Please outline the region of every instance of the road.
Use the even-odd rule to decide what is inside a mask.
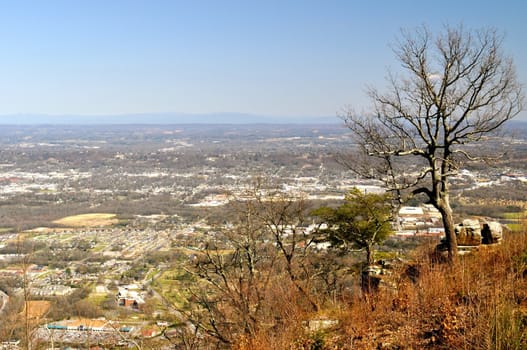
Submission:
[[[7,294],[0,290],[0,314],[3,312],[8,303],[9,297]]]

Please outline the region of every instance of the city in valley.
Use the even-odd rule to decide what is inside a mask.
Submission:
[[[31,126],[0,126],[0,349],[17,349],[22,342],[30,342],[40,349],[66,347],[82,349],[142,347],[156,349],[174,349],[191,326],[187,323],[193,278],[187,267],[209,249],[218,231],[229,230],[236,205],[273,194],[302,201],[306,212],[324,205],[338,206],[350,190],[357,188],[364,193],[384,193],[383,182],[359,177],[347,159],[355,150],[347,128],[339,124],[317,125],[181,125]],[[480,148],[503,149],[503,156],[492,163],[465,163],[452,180],[452,199],[459,220],[464,216],[487,217],[515,227],[514,214],[503,215],[499,208],[524,208],[527,189],[527,124],[518,121],[507,137],[492,137]],[[438,243],[443,233],[441,218],[431,206],[416,198],[401,209],[396,231],[379,249],[384,255],[404,259],[406,250],[423,241]],[[307,214],[302,223],[302,235],[315,235],[315,220]],[[215,242],[224,252],[232,249],[229,242]],[[324,243],[313,240],[317,250],[329,249]],[[408,164],[407,173],[419,171],[416,165]],[[357,262],[363,252],[355,252]]]

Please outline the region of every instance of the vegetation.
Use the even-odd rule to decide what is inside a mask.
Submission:
[[[416,247],[416,241],[409,242],[407,255],[392,254],[397,242],[390,242],[392,249],[385,252],[377,289],[365,288],[360,282],[360,262],[347,260],[354,254],[338,254],[345,244],[370,251],[374,244],[381,244],[390,232],[389,219],[391,212],[388,196],[362,193],[354,189],[340,206],[320,208],[311,212],[329,226],[322,233],[334,242],[337,249],[318,250],[315,244],[321,237],[304,235],[305,223],[310,221],[300,199],[256,195],[255,200],[242,202],[231,211],[230,221],[216,226],[206,249],[191,262],[186,275],[171,273],[177,281],[175,285],[187,285],[187,300],[181,310],[193,327],[180,327],[175,342],[180,346],[187,344],[186,348],[205,349],[213,343],[216,348],[245,349],[368,349],[425,348],[521,349],[527,346],[526,316],[522,311],[527,302],[527,239],[524,226],[522,233],[508,233],[503,244],[481,249],[459,258],[459,264],[444,264],[444,259],[436,250],[437,241],[422,241]],[[372,255],[368,253],[368,263],[374,263]]]
[[[287,310],[287,317],[272,331],[260,330],[250,337],[237,336],[230,348],[240,349],[274,349],[278,348],[301,349],[394,349],[407,348],[430,349],[524,349],[527,345],[526,315],[524,309],[527,304],[527,258],[527,240],[525,234],[508,235],[503,245],[489,249],[481,250],[459,258],[459,264],[454,266],[437,262],[429,248],[420,249],[409,262],[398,265],[391,270],[391,274],[383,277],[383,288],[367,297],[361,294],[343,294],[331,301],[326,301],[325,306],[316,312],[303,308],[292,294],[275,301],[280,310]]]
[[[392,209],[389,202],[389,195],[385,194],[369,194],[361,192],[359,189],[355,188],[345,197],[345,203],[336,208],[322,207],[312,212],[313,215],[318,216],[328,228],[319,231],[320,234],[327,235],[326,239],[330,241],[333,245],[348,250],[352,248],[366,251],[366,263],[369,265],[373,264],[373,251],[374,245],[383,242],[392,232],[391,224],[392,220]]]
[[[303,231],[303,215],[304,209],[302,200],[287,198],[276,193],[272,195],[262,195],[259,187],[250,193],[254,199],[241,202],[235,204],[233,220],[219,228],[203,251],[189,269],[195,282],[194,287],[189,290],[191,296],[188,309],[184,311],[188,320],[202,333],[209,336],[209,342],[214,342],[222,346],[232,346],[240,338],[253,338],[260,332],[269,331],[284,319],[284,315],[275,302],[285,297],[276,293],[287,292],[288,297],[294,295],[298,302],[313,310],[319,309],[319,305],[311,293],[311,286],[314,281],[306,259],[308,246],[307,237]]]

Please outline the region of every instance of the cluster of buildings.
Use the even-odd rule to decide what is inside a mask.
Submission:
[[[100,332],[117,332],[115,331],[126,333],[133,331],[134,327],[130,326],[125,326],[119,325],[111,321],[107,320],[103,318],[99,319],[93,319],[79,318],[77,319],[64,320],[59,322],[50,323],[45,326],[48,330],[71,331]]]
[[[420,206],[404,206],[399,209],[397,221],[395,224],[396,228],[396,235],[401,236],[440,236],[444,234],[444,230],[442,222],[442,218],[440,212],[435,207],[430,204],[424,204]]]

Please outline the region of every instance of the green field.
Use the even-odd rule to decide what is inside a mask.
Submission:
[[[152,285],[153,288],[175,307],[179,309],[183,308],[187,302],[187,298],[189,297],[188,290],[189,285],[194,284],[193,278],[185,270],[178,268],[165,271],[156,279]]]
[[[526,211],[520,212],[509,212],[503,213],[502,217],[503,219],[514,220],[518,220],[527,218],[527,209]]]
[[[513,232],[525,232],[526,228],[526,225],[521,223],[516,223],[512,224],[507,224],[507,227]]]

